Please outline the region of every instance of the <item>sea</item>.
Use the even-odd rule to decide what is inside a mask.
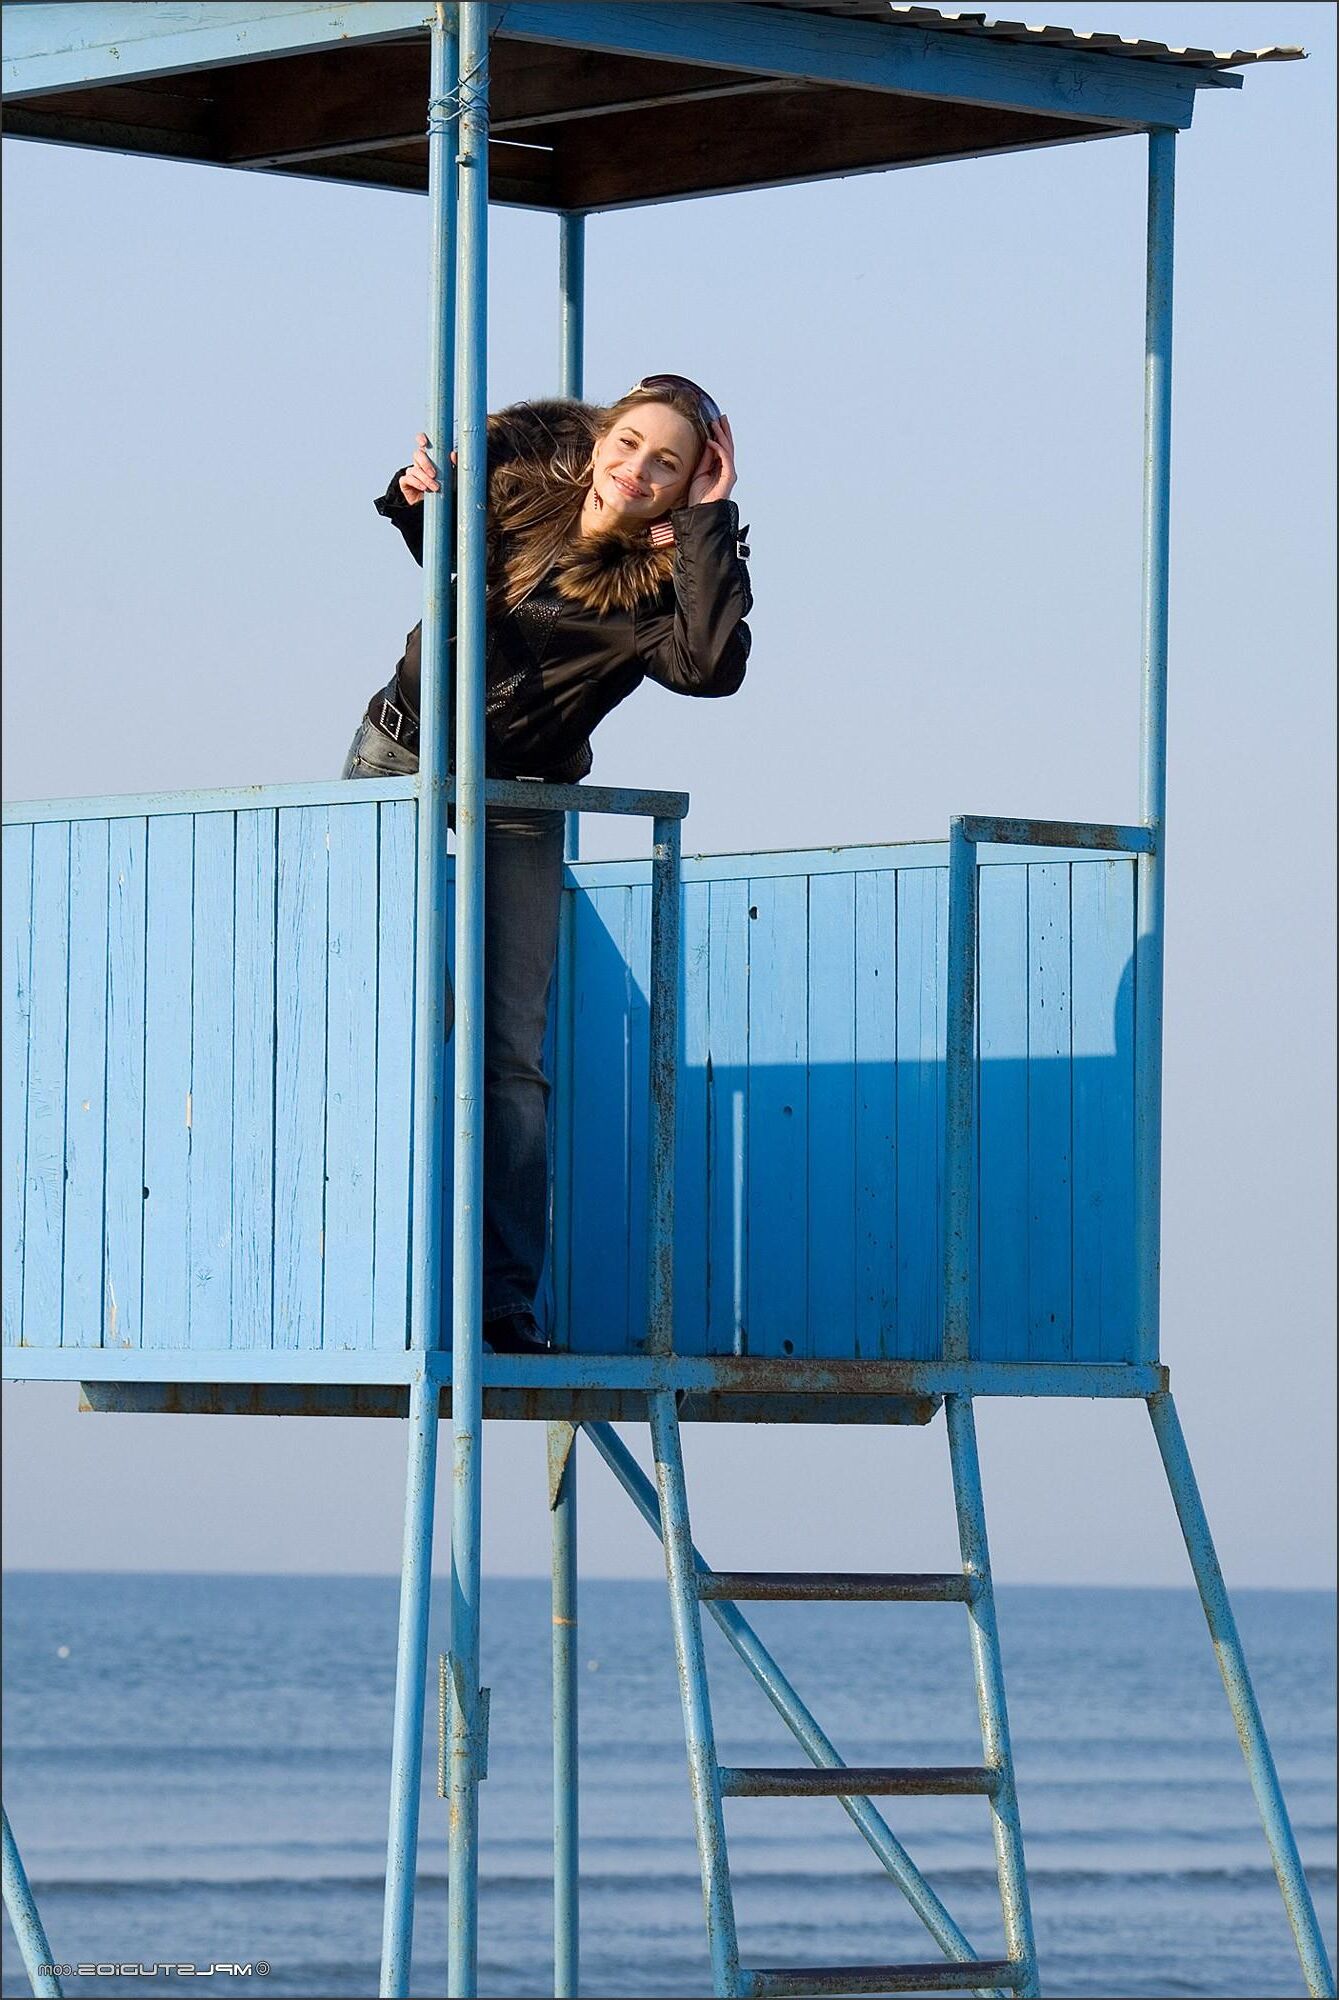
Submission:
[[[212,1994],[373,1997],[378,1989],[397,1612],[396,1579],[237,1575],[12,1573],[4,1594],[4,1795],[57,1962],[244,1967],[208,1975]],[[1193,1591],[1018,1586],[996,1592],[1043,1992],[1050,1996],[1294,1995],[1305,1989],[1204,1623]],[[582,1988],[588,1996],[701,1996],[710,1988],[666,1591],[655,1582],[591,1580],[580,1596]],[[960,1605],[748,1606],[751,1620],[849,1762],[978,1763],[980,1752],[965,1613]],[[547,1582],[496,1578],[484,1584],[484,1678],[492,1690],[489,1774],[482,1788],[480,1993],[502,1997],[552,1994],[550,1620]],[[938,1951],[835,1800],[727,1802],[731,1865],[744,1963],[762,1966],[927,1960]],[[1240,1591],[1234,1601],[1303,1856],[1333,1954],[1335,1919],[1335,1597],[1328,1592]],[[1003,1949],[986,1801],[883,1801],[895,1831],[983,1956]],[[434,1608],[411,1993],[446,1993],[446,1807],[437,1794],[435,1659],[447,1642],[445,1583]],[[735,1656],[708,1625],[708,1657],[720,1759],[735,1765],[803,1762],[802,1754]],[[202,1975],[142,1971],[65,1977],[66,1995],[199,1994]],[[29,1992],[12,1932],[4,1923],[3,1995]]]

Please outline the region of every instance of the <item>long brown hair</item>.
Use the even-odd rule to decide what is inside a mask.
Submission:
[[[698,457],[710,438],[700,403],[690,391],[662,385],[628,392],[608,407],[591,407],[592,428],[584,447],[555,440],[550,458],[519,457],[493,468],[489,477],[489,520],[488,603],[492,614],[509,611],[532,593],[577,535],[582,508],[591,485],[594,447],[608,435],[631,409],[649,403],[663,404],[684,418],[693,429]],[[634,530],[610,529],[630,542],[643,540],[648,523],[638,523]]]

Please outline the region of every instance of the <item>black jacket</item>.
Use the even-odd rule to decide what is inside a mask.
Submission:
[[[600,537],[557,565],[523,604],[489,620],[486,681],[488,775],[575,782],[591,771],[590,733],[647,676],[677,693],[711,697],[730,695],[742,683],[751,638],[744,620],[752,601],[736,505],[726,499],[677,509],[671,514],[674,548],[650,550],[645,538]],[[529,418],[539,419],[544,437],[576,435],[583,448],[595,415],[584,405],[555,402],[519,406],[489,420],[490,500],[495,459],[507,453],[513,483],[517,473],[514,447],[530,448]],[[372,698],[367,715],[391,732],[416,749],[420,692],[420,627],[411,630],[392,681]],[[395,474],[375,508],[398,528],[416,561],[422,564],[424,506],[405,503]],[[535,459],[535,477],[543,477],[543,463]]]

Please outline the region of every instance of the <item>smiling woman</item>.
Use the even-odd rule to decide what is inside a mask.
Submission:
[[[575,782],[591,771],[590,733],[647,676],[677,693],[726,696],[741,686],[749,649],[750,588],[735,502],[734,443],[728,421],[708,395],[683,376],[647,377],[608,408],[561,400],[520,403],[488,419],[486,765],[489,776]],[[542,1058],[557,942],[563,842],[562,812],[493,808],[486,821],[484,1221],[483,1315],[486,1345],[498,1352],[541,1352],[546,1344],[534,1311],[544,1259],[548,1194],[547,1081]],[[346,778],[407,774],[417,768],[422,629],[414,627],[392,680],[372,696],[342,772]],[[429,439],[420,434],[412,462],[393,476],[377,510],[397,525],[416,560],[423,562],[423,497],[441,486]]]

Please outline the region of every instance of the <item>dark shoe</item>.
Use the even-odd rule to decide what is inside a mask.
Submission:
[[[550,1350],[540,1331],[532,1313],[523,1310],[486,1320],[483,1327],[483,1344],[486,1351],[499,1354],[546,1355]]]

